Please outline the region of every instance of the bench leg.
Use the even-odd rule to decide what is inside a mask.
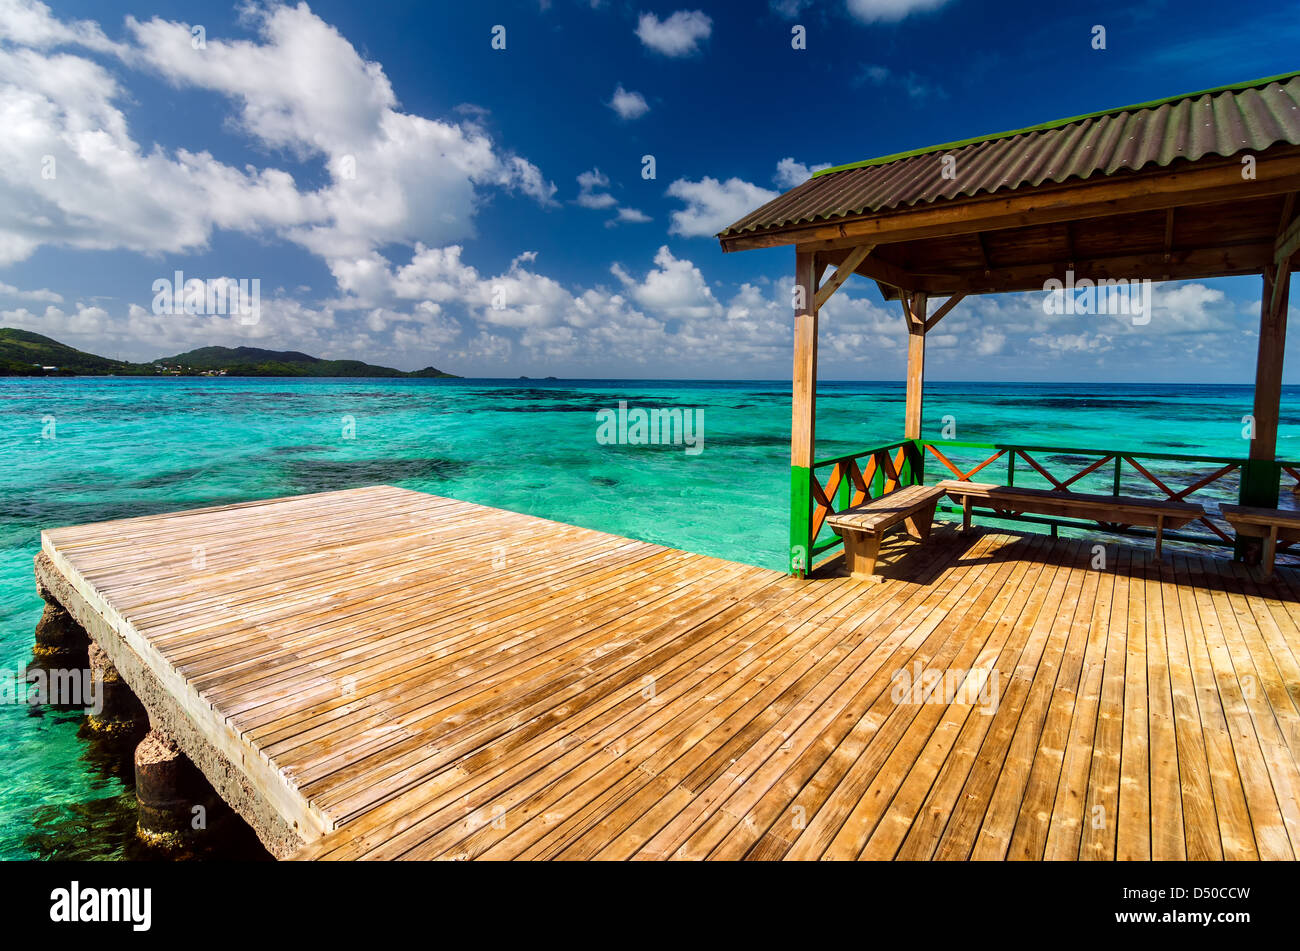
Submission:
[[[873,577],[881,543],[881,535],[847,531],[843,535],[846,562],[852,578],[860,580],[880,580]]]
[[[963,515],[963,520],[962,533],[969,533],[971,529],[972,517],[972,505],[970,496],[964,496],[962,501]]]
[[[1272,525],[1264,544],[1264,576],[1265,580],[1271,580],[1273,576],[1278,534],[1278,526]]]
[[[931,531],[934,518],[934,513],[937,505],[937,501],[905,520],[905,526],[910,535],[922,541],[927,539]]]
[[[1156,527],[1155,548],[1154,563],[1160,563],[1162,558],[1163,524],[1163,516],[1157,516]]]

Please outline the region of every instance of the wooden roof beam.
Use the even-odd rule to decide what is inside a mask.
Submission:
[[[851,251],[838,266],[834,274],[816,290],[815,305],[819,310],[854,272],[873,249],[873,245],[863,245]]]
[[[929,316],[925,321],[924,329],[927,333],[943,319],[966,295],[963,293],[957,293],[948,298],[938,309],[934,314]]]

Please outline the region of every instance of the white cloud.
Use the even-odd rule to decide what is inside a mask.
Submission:
[[[645,46],[665,56],[674,57],[689,56],[698,51],[699,43],[711,35],[712,19],[701,11],[676,11],[665,20],[661,21],[652,13],[642,13],[639,19],[636,34]]]
[[[579,195],[575,200],[580,206],[591,209],[605,209],[617,205],[616,199],[605,191],[610,186],[610,180],[597,167],[578,175]]]
[[[770,0],[770,9],[779,15],[788,18],[792,18],[796,17],[806,8],[812,5],[812,0]]]
[[[666,245],[658,250],[654,260],[655,266],[641,283],[634,282],[621,268],[614,272],[626,286],[637,303],[656,314],[672,319],[697,319],[718,316],[723,312],[698,268],[691,261],[676,258]]]
[[[65,299],[59,294],[47,289],[24,291],[13,285],[11,285],[0,281],[0,298],[6,298],[59,304]]]
[[[608,104],[623,120],[633,120],[639,118],[649,111],[650,107],[642,94],[634,91],[628,91],[620,83],[616,88],[612,98]]]
[[[604,226],[611,228],[621,223],[644,223],[650,221],[650,217],[638,209],[619,206],[616,198],[606,190],[610,187],[610,179],[596,167],[578,175],[579,193],[574,200],[576,204],[586,208],[597,210],[614,210],[614,217],[607,219]]]
[[[948,0],[847,0],[847,8],[851,15],[864,23],[887,22],[897,22],[914,13],[936,10],[944,5]]]
[[[863,67],[853,81],[854,85],[870,84],[877,86],[891,86],[902,91],[910,98],[917,101],[931,98],[946,99],[948,94],[941,86],[918,77],[914,72],[897,73],[884,66],[878,65],[868,65]]]
[[[207,49],[198,54],[190,47],[187,27],[156,18],[144,23],[127,18],[142,59],[172,82],[217,91],[239,102],[238,125],[245,133],[267,146],[285,149],[300,157],[325,157],[333,182],[321,191],[322,218],[289,230],[288,235],[322,256],[356,255],[387,243],[442,243],[473,235],[473,219],[485,185],[521,193],[548,204],[556,189],[530,161],[499,150],[473,118],[458,124],[398,111],[392,86],[378,63],[366,61],[335,28],[316,17],[305,5],[254,11],[260,41],[208,39]]]
[[[94,23],[62,24],[41,4],[2,0],[0,28],[15,48],[0,48],[0,215],[0,265],[22,260],[44,244],[97,250],[119,248],[151,253],[205,248],[214,229],[275,233],[298,242],[330,261],[362,258],[376,247],[393,242],[438,244],[473,235],[473,218],[489,187],[518,192],[549,204],[556,189],[530,161],[499,149],[472,117],[458,124],[399,112],[393,90],[379,64],[363,60],[348,41],[304,6],[255,9],[250,17],[260,36],[257,41],[208,39],[206,50],[194,50],[188,26],[159,19],[126,22],[135,46],[110,45]],[[50,48],[75,44],[116,51],[124,63],[154,69],[173,83],[213,90],[237,102],[236,127],[262,146],[325,160],[331,182],[317,191],[302,191],[286,170],[225,165],[206,152],[145,147],[134,141],[119,103],[130,98],[115,76],[97,62]]]
[[[818,163],[811,166],[798,162],[792,157],[782,158],[778,163],[773,181],[783,189],[790,189],[808,180],[815,171],[830,167],[830,163]]]
[[[98,24],[91,21],[62,22],[53,17],[47,4],[33,0],[0,0],[0,38],[20,45],[41,49],[69,45],[77,45],[103,52],[121,53],[123,48],[107,39]]]
[[[686,203],[686,207],[672,213],[669,233],[688,237],[713,236],[763,204],[777,197],[777,193],[733,177],[724,182],[706,176],[699,181],[680,179],[672,182],[666,193]]]
[[[336,346],[338,328],[335,314],[331,308],[311,308],[294,299],[276,295],[262,298],[260,320],[246,325],[239,316],[159,315],[135,303],[123,309],[80,303],[66,307],[50,305],[37,314],[23,308],[0,311],[0,325],[18,327],[50,336],[71,346],[106,356],[146,361],[192,349],[198,340],[204,345],[289,347],[324,356]]]
[[[24,259],[43,244],[89,249],[123,248],[145,252],[184,250],[203,246],[216,226],[253,231],[294,225],[320,210],[314,196],[299,194],[289,174],[276,170],[237,169],[217,161],[209,154],[178,150],[171,156],[158,147],[145,151],[128,135],[126,118],[114,102],[126,96],[113,77],[99,64],[71,54],[0,48],[0,168],[0,265]]]

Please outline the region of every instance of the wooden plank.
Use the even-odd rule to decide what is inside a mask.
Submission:
[[[1115,859],[1119,811],[1119,795],[1124,727],[1125,678],[1130,631],[1128,622],[1130,575],[1132,568],[1132,551],[1121,547],[1114,560],[1115,580],[1110,605],[1109,628],[1093,754],[1088,781],[1079,858],[1087,860]]]
[[[1150,766],[1150,822],[1152,859],[1159,861],[1187,859],[1187,845],[1184,831],[1183,792],[1180,782],[1180,755],[1190,752],[1180,748],[1176,726],[1167,640],[1167,625],[1174,616],[1181,625],[1180,609],[1176,603],[1166,604],[1164,599],[1171,593],[1162,583],[1162,566],[1148,563],[1144,597],[1147,635],[1148,730]]]
[[[1221,589],[1217,570],[1207,560],[1199,559],[1205,584],[1197,587],[1197,601],[1211,667],[1231,737],[1234,757],[1249,811],[1255,846],[1261,859],[1294,859],[1295,853],[1290,842],[1281,804],[1274,790],[1267,759],[1266,745],[1262,743],[1256,725],[1263,712],[1257,704],[1258,682],[1248,667],[1238,672],[1230,643],[1237,635],[1237,621],[1228,599]]]
[[[1300,603],[1289,568],[1268,586],[1231,562],[1175,556],[1159,567],[1132,547],[1113,549],[1098,570],[1086,541],[985,532],[965,537],[941,523],[926,546],[887,536],[880,585],[832,577],[796,582],[783,574],[387,486],[47,531],[42,546],[79,593],[178,699],[206,741],[239,767],[255,794],[312,840],[300,858],[391,858],[1294,858],[1300,837]],[[921,704],[891,696],[897,673],[913,666],[955,674]],[[997,710],[987,714],[960,689],[994,673],[1000,678]]]
[[[1177,589],[1183,615],[1187,654],[1199,721],[1203,733],[1208,771],[1223,858],[1243,860],[1259,859],[1249,812],[1221,699],[1216,685],[1206,641],[1204,615],[1197,599],[1196,585],[1204,580],[1197,560],[1193,566],[1190,559],[1180,558],[1175,561]],[[1189,856],[1199,851],[1193,844],[1196,836],[1189,836]],[[1213,848],[1207,834],[1206,850]],[[1186,814],[1195,815],[1189,808]]]
[[[1097,546],[1091,549],[1090,565],[1097,576],[1091,602],[1085,606],[1089,615],[1088,639],[1080,675],[1080,688],[1071,712],[1071,721],[1042,857],[1054,860],[1073,860],[1078,859],[1084,826],[1090,819],[1087,810],[1088,777],[1093,758],[1109,637],[1109,622],[1116,575],[1115,552],[1107,546]],[[1030,843],[1026,843],[1020,854],[1027,857],[1035,850]],[[1095,564],[1096,547],[1100,547],[1101,562]],[[1017,847],[1013,838],[1013,855]]]
[[[999,703],[952,813],[934,849],[933,857],[948,860],[969,858],[974,850],[1001,776],[1001,767],[1016,736],[1020,715],[1030,694],[1036,672],[1056,625],[1057,613],[1072,571],[1052,557],[1049,564],[1050,582],[1046,578],[1036,587],[1034,613],[1021,622],[1028,635],[1011,669],[1002,668],[1003,683]],[[1062,544],[1053,540],[1049,553]]]
[[[1067,570],[1064,595],[1051,621],[1041,659],[1018,665],[1012,680],[1013,690],[1018,680],[1029,680],[1024,704],[1016,721],[1014,731],[971,853],[973,859],[1006,858],[1032,773],[1032,763],[1044,744],[1042,733],[1061,673],[1074,673],[1078,665],[1060,660],[1069,650],[1069,638],[1074,637],[1076,645],[1082,646],[1081,625],[1074,624],[1074,615],[1079,609],[1084,570],[1078,543],[1062,542],[1061,560]],[[1049,773],[1059,769],[1060,750],[1049,745],[1046,754],[1052,762]]]
[[[1084,545],[1075,557],[1080,561],[1083,577],[1076,591],[1074,616],[1038,744],[1028,768],[1024,794],[1006,854],[1014,859],[1037,860],[1044,858],[1055,812],[1057,796],[1062,783],[1075,711],[1081,696],[1088,688],[1085,681],[1087,649],[1100,650],[1101,639],[1097,636],[1097,619],[1094,611],[1101,574],[1090,567],[1093,555],[1091,547]],[[1076,818],[1081,800],[1076,796],[1074,802],[1062,802],[1062,809]],[[1093,686],[1095,711],[1095,692],[1100,670]],[[1023,766],[1026,757],[1022,755],[1020,761]]]

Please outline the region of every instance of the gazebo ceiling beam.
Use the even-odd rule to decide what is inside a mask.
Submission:
[[[1176,209],[1171,207],[1165,212],[1164,253],[1164,259],[1166,263],[1170,262],[1173,251],[1173,245],[1175,218],[1175,213]],[[1167,271],[1162,274],[1162,280],[1169,280]]]
[[[1300,218],[1295,218],[1279,236],[1275,244],[1272,262],[1282,268],[1300,249]]]
[[[993,270],[988,250],[987,242],[983,232],[977,232],[975,235],[983,265],[984,272],[987,276]]]
[[[1200,162],[1195,166],[1102,177],[1095,180],[1021,189],[969,199],[943,201],[833,222],[821,222],[761,232],[732,235],[720,239],[725,251],[798,244],[800,251],[837,251],[867,243],[885,244],[924,238],[950,236],[1218,202],[1241,201],[1300,191],[1300,147],[1291,147],[1288,152],[1274,156],[1259,155],[1255,179],[1243,179],[1241,162],[1235,158],[1212,163]]]
[[[1274,243],[1255,243],[1222,247],[1175,251],[1168,255],[1158,252],[1074,261],[1075,272],[1090,279],[1169,280],[1199,279],[1260,273],[1264,266],[1273,263]],[[866,275],[894,287],[906,286],[935,295],[1002,293],[1041,290],[1049,278],[1062,279],[1069,262],[1057,261],[998,268],[987,272],[982,268],[955,270],[944,274],[910,271],[890,265],[881,258],[873,258],[872,269],[877,272]]]
[[[1275,276],[1271,287],[1270,304],[1272,310],[1277,311],[1283,307],[1282,301],[1286,299],[1293,259],[1300,250],[1300,218],[1295,215],[1296,196],[1292,194],[1287,196],[1279,223],[1279,233],[1275,243],[1272,262]]]
[[[879,257],[873,256],[862,261],[856,269],[856,273],[874,280],[886,283],[901,289],[914,290],[920,289],[922,278]]]

